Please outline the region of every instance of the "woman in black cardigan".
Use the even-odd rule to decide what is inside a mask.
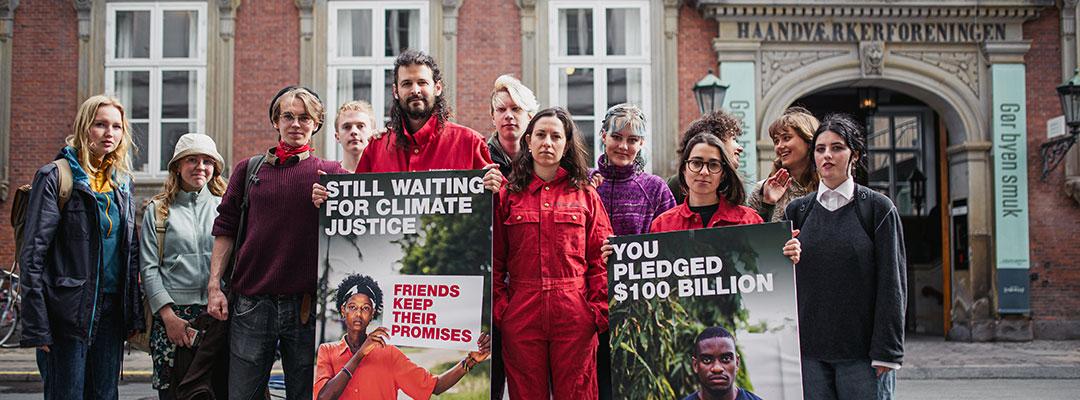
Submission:
[[[812,145],[816,170],[820,178],[817,191],[794,201],[787,206],[785,219],[792,220],[801,231],[802,258],[797,267],[797,280],[804,395],[807,400],[830,399],[892,399],[895,386],[895,371],[902,363],[906,296],[905,255],[901,221],[896,208],[887,197],[854,182],[853,173],[865,154],[862,130],[849,116],[830,115],[825,119],[815,133]]]

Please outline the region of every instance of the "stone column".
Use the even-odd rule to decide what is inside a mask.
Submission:
[[[441,0],[442,15],[441,22],[442,28],[440,37],[441,45],[437,48],[440,53],[437,59],[442,72],[443,84],[443,95],[447,100],[449,105],[454,108],[456,104],[456,71],[457,41],[457,29],[458,11],[461,4],[461,0]]]
[[[14,26],[14,13],[19,4],[19,0],[0,0],[0,202],[7,202],[10,186],[10,153],[11,123],[11,98],[12,46]]]
[[[538,44],[536,35],[538,25],[537,4],[537,0],[516,0],[515,2],[520,11],[521,31],[522,73],[521,80],[523,84],[532,89],[537,96],[539,101],[545,98],[541,96],[539,84]]]
[[[240,6],[241,0],[214,0],[208,9],[207,78],[206,134],[213,138],[225,162],[225,174],[229,173],[232,166],[233,127],[234,62],[236,9]]]
[[[105,31],[105,1],[83,0],[73,0],[73,5],[77,12],[78,19],[79,53],[79,65],[78,72],[79,78],[77,103],[80,103],[90,96],[102,93],[104,89]]]

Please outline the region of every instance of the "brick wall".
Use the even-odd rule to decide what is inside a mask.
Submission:
[[[237,9],[235,38],[233,142],[232,154],[234,163],[251,155],[264,152],[277,143],[277,135],[268,118],[268,108],[273,97],[283,86],[299,84],[299,11],[292,1],[246,1]],[[333,129],[330,122],[314,138],[312,144],[317,147],[323,140],[321,135],[332,134]]]
[[[490,93],[496,77],[509,73],[521,80],[522,69],[521,26],[519,10],[513,0],[489,1],[464,1],[459,11],[457,53],[456,122],[474,129],[484,135],[488,135],[494,130],[490,115]]]
[[[21,2],[15,12],[12,44],[11,147],[10,158],[11,190],[8,201],[0,203],[0,261],[6,269],[14,258],[13,232],[10,226],[10,197],[18,186],[31,182],[37,169],[52,160],[64,144],[64,139],[70,132],[76,111],[81,99],[77,99],[78,75],[78,45],[76,12],[68,0],[39,0]]]
[[[1062,114],[1055,87],[1061,84],[1060,24],[1058,10],[1051,6],[1043,11],[1039,19],[1026,23],[1023,28],[1025,39],[1030,41],[1032,47],[1026,55],[1027,72],[1026,77],[1029,189],[1029,206],[1031,256],[1031,272],[1033,279],[1030,292],[1032,317],[1036,326],[1036,337],[1058,336],[1057,332],[1070,325],[1075,329],[1080,326],[1080,261],[1080,249],[1072,239],[1080,225],[1080,206],[1063,193],[1064,165],[1060,165],[1044,182],[1040,181],[1042,162],[1038,148],[1046,139],[1046,120]],[[1076,338],[1080,333],[1074,330],[1071,335]]]
[[[695,8],[689,5],[684,5],[679,14],[678,45],[678,75],[679,115],[679,137],[692,121],[700,117],[700,113],[692,91],[692,86],[712,69],[714,74],[718,74],[716,53],[712,48],[712,42],[718,33],[718,27],[715,20],[705,20]]]

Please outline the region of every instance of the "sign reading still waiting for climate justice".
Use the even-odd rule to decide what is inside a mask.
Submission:
[[[709,327],[722,327],[734,334],[739,363],[735,381],[738,388],[749,391],[765,399],[802,399],[797,303],[793,263],[782,254],[783,245],[791,236],[789,222],[615,237],[611,240],[615,251],[607,260],[610,304],[611,349],[620,349],[612,352],[612,376],[614,399],[685,398],[701,388],[700,377],[694,371],[691,357],[698,335]]]
[[[337,307],[337,289],[347,277],[358,274],[370,277],[381,292],[382,308],[367,327],[366,334],[384,326],[390,334],[388,345],[414,348],[404,353],[418,365],[438,374],[445,370],[447,363],[461,360],[468,352],[478,350],[479,337],[490,330],[491,288],[491,242],[492,194],[483,188],[483,171],[435,171],[408,173],[323,175],[320,180],[330,195],[320,209],[319,303],[316,332],[318,343],[338,343],[347,331],[342,313]]]
[[[385,308],[384,325],[389,327],[391,344],[402,346],[445,348],[469,351],[477,348],[476,342],[481,332],[481,314],[469,310],[479,310],[483,303],[484,291],[484,280],[482,276],[401,276],[393,281]]]

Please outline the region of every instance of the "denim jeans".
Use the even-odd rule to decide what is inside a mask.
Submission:
[[[36,358],[44,387],[44,400],[90,399],[118,399],[118,386],[123,354],[122,349],[125,334],[119,295],[99,295],[90,339],[80,338],[55,338],[47,353],[42,350],[37,350]]]
[[[314,306],[309,312],[307,324],[300,324],[301,295],[291,296],[247,296],[237,295],[230,314],[229,399],[237,400],[261,399],[264,394],[275,359],[275,350],[280,350],[285,377],[286,395],[289,400],[308,400],[312,398],[315,354],[315,327]]]
[[[806,358],[802,358],[802,380],[805,400],[890,400],[894,399],[895,383],[895,370],[890,370],[877,377],[875,368],[871,366],[871,360],[824,361]]]

